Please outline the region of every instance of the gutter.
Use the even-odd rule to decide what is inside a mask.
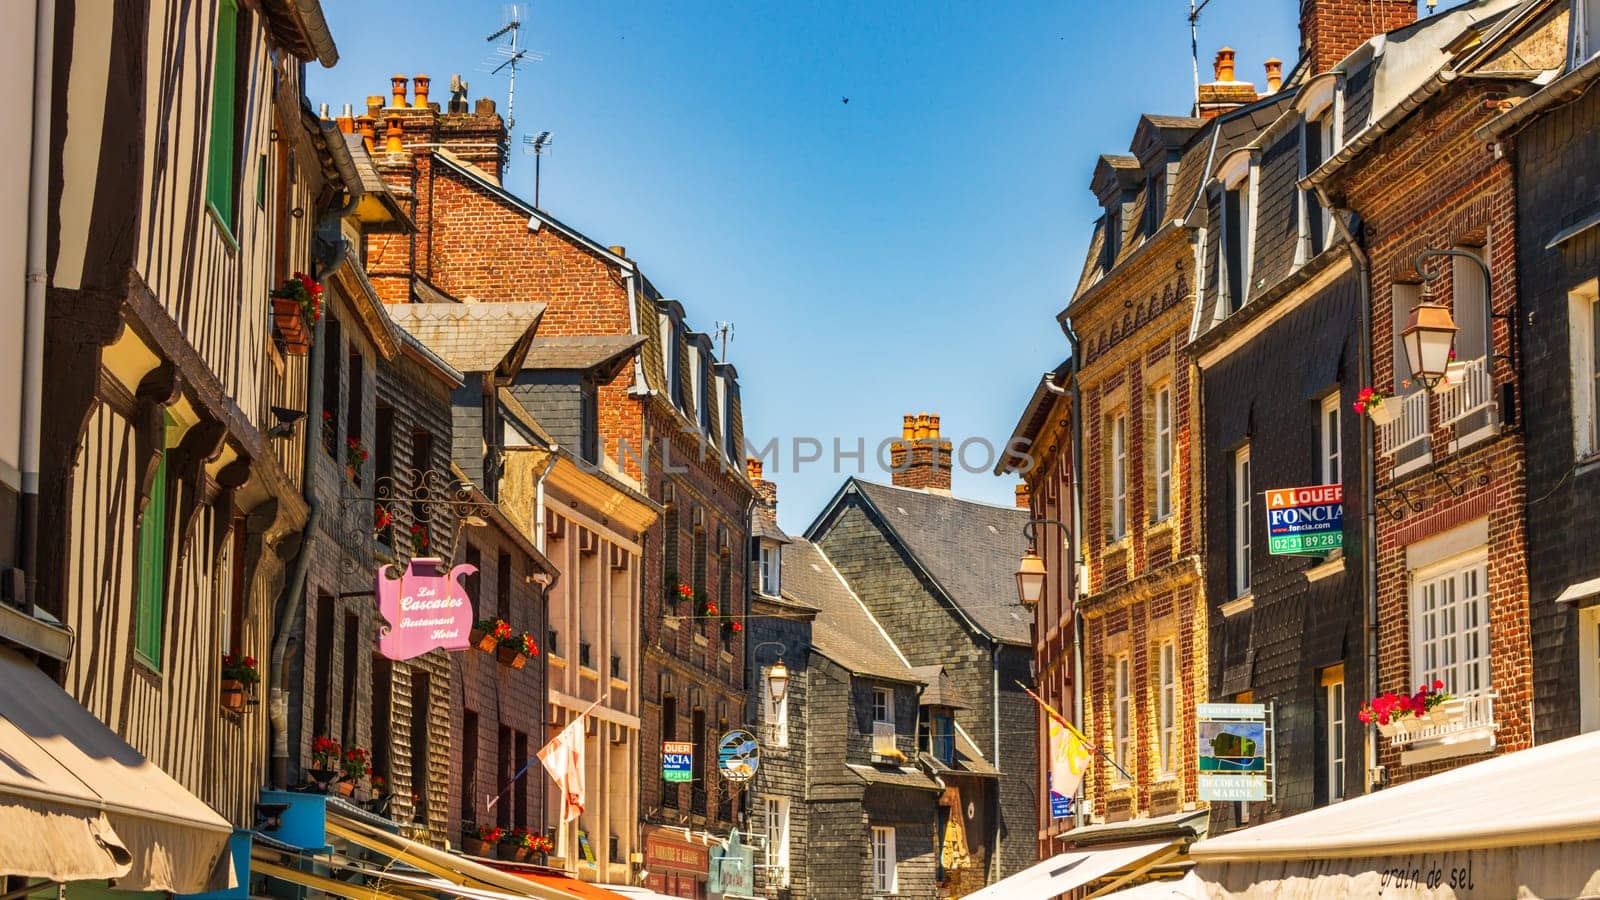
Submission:
[[[294,0],[295,8],[306,36],[314,51],[318,60],[324,68],[333,68],[339,60],[338,51],[319,0]]]
[[[1382,115],[1377,121],[1370,125],[1314,171],[1298,182],[1300,189],[1316,191],[1354,159],[1365,151],[1427,101],[1441,92],[1458,78],[1458,73],[1449,69],[1441,69],[1428,79],[1405,99]]]
[[[25,577],[23,607],[30,619],[35,614],[39,539],[39,479],[41,454],[46,304],[49,273],[47,241],[54,55],[56,0],[37,0],[34,43],[34,80],[29,171],[22,355],[19,525],[17,562]]]
[[[1376,490],[1375,428],[1370,417],[1361,416],[1361,463],[1363,484],[1362,553],[1364,607],[1363,624],[1366,659],[1363,674],[1365,696],[1376,696],[1378,689],[1378,594],[1375,539],[1376,535]],[[1373,352],[1370,316],[1371,304],[1371,282],[1370,261],[1348,223],[1354,212],[1334,205],[1323,187],[1317,186],[1314,190],[1321,205],[1332,213],[1331,217],[1357,270],[1360,295],[1358,303],[1359,364],[1361,384],[1371,384],[1373,377]],[[1376,729],[1366,729],[1365,792],[1371,792],[1378,758]]]
[[[1533,95],[1478,129],[1474,136],[1487,140],[1500,139],[1527,125],[1532,118],[1557,106],[1578,98],[1589,89],[1600,76],[1600,53],[1564,74]]]

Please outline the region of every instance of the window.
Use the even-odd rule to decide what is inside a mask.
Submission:
[[[1600,607],[1592,607],[1578,611],[1580,668],[1579,679],[1580,701],[1580,727],[1583,732],[1600,730]]]
[[[229,601],[225,608],[227,617],[223,624],[222,633],[227,651],[234,654],[247,655],[244,638],[244,625],[250,589],[246,564],[248,536],[247,519],[236,507],[233,511],[229,542],[230,546]]]
[[[710,355],[703,349],[696,355],[700,362],[696,401],[699,426],[703,436],[711,437],[712,417],[710,398]]]
[[[462,756],[459,803],[461,820],[465,823],[476,823],[476,811],[475,798],[478,792],[477,781],[477,773],[479,758],[479,726],[477,714],[470,710],[462,710]]]
[[[767,676],[770,671],[769,667],[761,671],[760,690],[763,711],[771,746],[782,749],[788,747],[789,736],[788,717],[788,690],[781,699],[775,699],[771,691]]]
[[[594,382],[586,378],[580,389],[580,406],[579,413],[580,441],[579,452],[583,461],[592,464],[599,464],[600,446],[598,419],[598,389]]]
[[[739,464],[742,460],[743,452],[738,435],[734,434],[733,409],[734,399],[737,395],[737,386],[731,378],[723,375],[720,413],[722,421],[721,430],[724,454],[731,463]]]
[[[314,736],[331,736],[330,700],[332,693],[332,665],[325,661],[331,660],[335,626],[335,599],[327,593],[319,592],[316,598],[315,621],[315,658],[325,662],[315,666],[314,678],[312,726]]]
[[[375,484],[393,487],[394,463],[393,443],[394,413],[392,407],[380,404],[375,408],[375,422],[373,455],[375,466]]]
[[[1223,264],[1224,282],[1229,312],[1237,311],[1244,303],[1247,297],[1247,241],[1249,208],[1246,196],[1246,187],[1242,183],[1235,187],[1225,189],[1223,193]]]
[[[1234,595],[1239,598],[1251,592],[1251,539],[1252,535],[1251,506],[1252,501],[1249,448],[1247,444],[1234,452],[1233,471],[1234,543]]]
[[[769,796],[764,799],[766,836],[765,862],[768,867],[768,883],[784,887],[789,886],[789,850],[790,802],[789,798]]]
[[[414,485],[420,485],[424,473],[431,467],[434,448],[434,438],[432,434],[424,430],[413,431],[410,466],[412,471],[411,476]]]
[[[352,341],[348,373],[348,395],[346,399],[346,449],[362,441],[363,435],[364,377],[364,361],[360,353],[356,350]],[[340,454],[346,465],[354,467],[354,480],[358,485],[361,481],[362,466],[354,462],[355,457],[349,452]]]
[[[1600,0],[1573,0],[1573,6],[1570,26],[1571,64],[1574,68],[1600,52]]]
[[[1345,793],[1345,768],[1346,734],[1345,690],[1343,665],[1323,670],[1321,684],[1324,707],[1326,763],[1327,769],[1325,785],[1327,802],[1333,802],[1344,799]]]
[[[496,592],[495,596],[497,615],[509,622],[511,618],[511,590],[513,561],[510,554],[502,551],[497,554],[496,565]]]
[[[1127,414],[1119,413],[1112,418],[1110,430],[1111,436],[1111,520],[1110,537],[1112,541],[1120,540],[1127,535],[1128,506],[1127,501],[1128,472],[1127,467]]]
[[[955,756],[954,723],[952,715],[944,711],[936,711],[929,716],[929,737],[927,749],[934,757],[947,765],[953,765]]]
[[[781,588],[781,545],[762,541],[759,548],[760,592],[768,596],[779,597]]]
[[[218,5],[213,73],[206,193],[207,203],[230,232],[235,226],[241,164],[241,96],[249,75],[248,55],[248,15],[241,17],[237,0],[220,0]]]
[[[1450,562],[1414,572],[1412,620],[1413,679],[1419,683],[1444,682],[1444,690],[1457,697],[1487,690],[1491,681],[1489,637],[1486,554],[1481,550]]]
[[[664,694],[661,700],[661,736],[663,742],[675,741],[677,737],[677,713],[676,698],[670,694]],[[661,787],[662,805],[667,808],[677,809],[679,803],[678,796],[678,783],[667,781],[663,778]]]
[[[412,819],[414,823],[427,823],[430,818],[430,801],[431,787],[437,783],[429,765],[429,746],[436,739],[431,730],[431,679],[428,673],[413,670],[411,674],[410,768],[412,790],[415,795]]]
[[[497,729],[496,760],[499,767],[495,777],[497,786],[509,784],[515,771],[515,763],[512,757],[513,752],[513,730],[502,723]],[[497,803],[495,807],[496,825],[501,828],[509,830],[512,826],[513,803],[506,798],[507,802]]]
[[[1155,433],[1156,439],[1154,445],[1156,481],[1155,488],[1155,521],[1161,521],[1172,516],[1173,498],[1173,453],[1171,386],[1161,386],[1155,393],[1153,397]]]
[[[137,592],[135,656],[142,663],[160,672],[163,662],[165,616],[164,610],[167,546],[169,537],[168,518],[168,468],[167,433],[174,423],[169,412],[162,410],[161,448],[146,504],[138,520],[137,537]]]
[[[1335,118],[1331,101],[1314,115],[1308,115],[1301,125],[1302,144],[1301,173],[1302,179],[1321,166],[1337,148],[1334,128]],[[1297,255],[1301,263],[1320,253],[1326,248],[1332,227],[1331,211],[1322,208],[1316,193],[1309,191],[1300,191],[1300,246]]]
[[[664,374],[668,385],[669,395],[673,403],[681,409],[683,403],[680,374],[679,355],[679,331],[676,321],[668,314],[659,314],[660,336],[663,348],[663,362]]]
[[[468,543],[464,555],[465,563],[475,570],[466,576],[463,585],[467,598],[478,598],[480,605],[482,601],[481,585],[483,580],[481,550],[475,545]],[[504,617],[504,610],[497,608],[494,613],[496,617]]]
[[[339,323],[331,316],[326,315],[332,305],[325,303],[324,312],[324,339],[326,350],[323,371],[323,385],[321,434],[324,451],[336,459],[341,458],[338,452],[338,413],[340,406],[342,382],[342,343]]]
[[[358,725],[358,705],[360,693],[357,688],[361,642],[361,617],[356,614],[347,611],[343,618],[343,652],[341,663],[343,669],[342,690],[342,702],[340,740],[345,747],[355,746],[359,740]]]
[[[392,661],[378,653],[373,653],[370,660],[372,717],[371,729],[372,743],[372,767],[375,775],[383,777],[392,788],[394,779],[391,759],[392,743],[392,716],[393,668]]]
[[[895,828],[874,826],[871,829],[871,842],[873,882],[873,892],[879,895],[896,893],[898,889],[897,878],[897,864],[895,844]]]
[[[1120,205],[1107,206],[1103,220],[1104,228],[1101,263],[1103,271],[1110,271],[1115,265],[1120,249],[1122,234],[1122,218]]]
[[[1116,656],[1114,668],[1114,758],[1117,765],[1131,774],[1132,749],[1131,692],[1131,661],[1127,652]],[[1123,780],[1122,772],[1118,772],[1112,777],[1119,781]]]
[[[1166,205],[1166,168],[1162,166],[1150,171],[1146,183],[1143,230],[1146,237],[1153,236],[1161,227]]]
[[[1463,362],[1486,357],[1489,351],[1489,343],[1485,328],[1487,321],[1485,285],[1483,271],[1475,260],[1453,255],[1450,259],[1451,267],[1451,283],[1452,313],[1458,328],[1454,346],[1457,359]],[[1453,250],[1484,256],[1484,247],[1456,246]]]
[[[1342,458],[1340,434],[1340,419],[1341,413],[1340,392],[1336,389],[1321,401],[1319,417],[1319,475],[1322,484],[1333,485],[1342,483]]]
[[[1159,690],[1160,766],[1162,774],[1175,771],[1175,750],[1177,683],[1176,648],[1175,641],[1168,639],[1159,645]]]
[[[894,725],[894,692],[892,688],[880,687],[873,687],[872,707],[873,719],[874,724],[883,724]]]
[[[1571,365],[1573,436],[1575,459],[1581,460],[1600,451],[1600,363],[1600,313],[1600,294],[1596,281],[1592,281],[1569,296],[1569,344]]]

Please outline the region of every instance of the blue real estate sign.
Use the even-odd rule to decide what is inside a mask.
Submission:
[[[693,760],[693,742],[663,742],[663,780],[670,783],[692,782]]]
[[[1257,801],[1267,799],[1268,743],[1266,707],[1262,704],[1224,703],[1204,703],[1197,706],[1199,799],[1207,801]]]
[[[1322,485],[1266,491],[1269,534],[1269,553],[1277,555],[1304,555],[1323,556],[1343,546],[1342,485]]]

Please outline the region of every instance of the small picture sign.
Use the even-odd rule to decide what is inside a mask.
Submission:
[[[718,766],[724,778],[730,781],[741,782],[750,780],[756,774],[760,761],[760,753],[759,744],[753,734],[743,729],[734,729],[722,735],[718,743]]]

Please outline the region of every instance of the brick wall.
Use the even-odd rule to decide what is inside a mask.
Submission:
[[[1301,34],[1302,56],[1311,63],[1311,74],[1320,74],[1329,70],[1347,55],[1371,37],[1413,23],[1417,17],[1416,3],[1410,0],[1301,0]]]

